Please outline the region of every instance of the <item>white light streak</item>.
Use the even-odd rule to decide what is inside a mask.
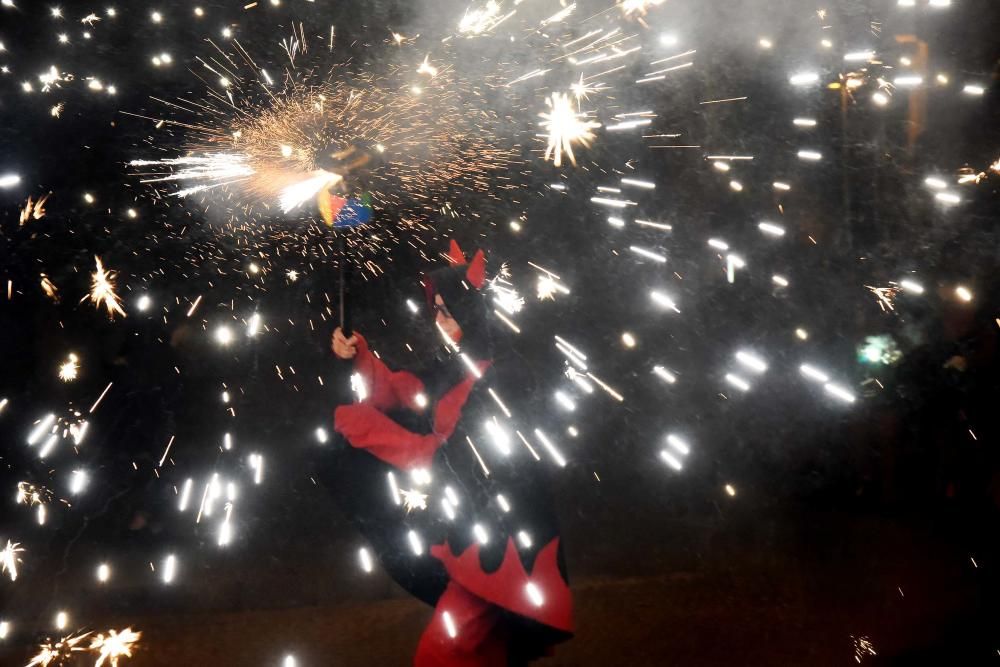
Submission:
[[[659,254],[642,247],[632,245],[634,246],[630,246],[630,250],[640,256],[660,263],[666,263],[667,259],[664,255]]]
[[[921,285],[911,280],[905,279],[901,280],[899,284],[901,288],[909,292],[919,295],[923,294],[925,290]]]
[[[742,378],[734,374],[727,374],[725,377],[726,381],[742,391],[747,391],[750,389],[750,385]]]
[[[76,495],[82,492],[86,487],[89,480],[87,473],[82,470],[74,470],[71,475],[69,489],[71,494]]]
[[[170,584],[174,581],[176,573],[176,566],[177,560],[174,554],[169,554],[164,561],[162,571],[162,581],[166,584]]]
[[[442,621],[445,626],[446,631],[449,637],[453,639],[457,637],[457,629],[451,615],[447,610],[442,613]]]
[[[957,297],[965,302],[969,302],[973,300],[973,295],[971,291],[967,288],[963,286],[957,286],[955,292]]]
[[[797,154],[800,160],[813,161],[818,161],[822,159],[822,155],[820,152],[812,150],[800,150]]]
[[[672,231],[672,226],[668,224],[663,223],[644,220],[637,219],[633,221],[638,225],[650,227],[666,231]]]
[[[415,555],[419,556],[423,554],[424,549],[422,541],[419,535],[414,530],[410,530],[407,535],[408,541],[411,548]]]
[[[794,125],[800,127],[814,127],[817,125],[817,121],[815,119],[807,118],[796,118],[792,121]]]
[[[622,178],[620,182],[623,186],[627,185],[645,189],[655,189],[656,185],[653,182],[629,178]]]
[[[680,313],[675,302],[667,295],[661,292],[655,290],[650,292],[650,299],[656,304],[664,308],[670,309],[677,313]]]
[[[819,75],[814,72],[803,72],[792,75],[789,79],[790,85],[801,86],[808,85],[819,81]]]
[[[511,511],[511,507],[506,497],[502,494],[497,494],[496,499],[498,504],[505,513],[509,513]]]
[[[541,442],[543,446],[559,467],[566,467],[567,462],[561,453],[549,439],[541,430],[536,428],[534,431],[536,438]]]
[[[921,85],[923,82],[923,77],[918,75],[904,75],[895,77],[894,84],[899,87],[915,87]]]
[[[846,389],[838,385],[832,383],[828,383],[823,386],[827,393],[847,403],[854,403],[856,399],[853,394]]]
[[[27,444],[30,446],[36,444],[40,439],[52,426],[55,422],[56,416],[51,413],[44,417],[34,429],[30,433],[27,439]]]
[[[511,413],[503,402],[498,395],[492,388],[488,388],[488,392],[493,399],[508,418],[509,418],[513,415]]]
[[[682,470],[682,464],[680,460],[672,454],[666,450],[662,450],[660,453],[661,458],[672,468],[678,471]]]
[[[193,479],[188,478],[183,485],[178,507],[179,511],[183,512],[187,509],[193,484]]]
[[[963,87],[962,92],[965,94],[973,96],[981,96],[985,94],[985,89],[983,86],[972,84],[968,84]]]
[[[600,197],[592,197],[590,201],[597,204],[614,208],[624,208],[637,205],[637,203],[631,201]]]
[[[476,539],[479,543],[484,545],[488,543],[489,539],[488,533],[483,525],[476,523],[473,527],[473,533]]]
[[[249,459],[251,468],[254,470],[254,475],[253,480],[255,485],[259,485],[262,480],[262,475],[264,463],[262,455],[255,453],[250,455]]]
[[[789,287],[789,281],[784,277],[780,275],[772,275],[772,282],[777,285],[781,287]]]
[[[390,471],[387,475],[391,498],[397,506],[402,505],[402,499],[394,473]]]
[[[525,590],[526,594],[534,606],[541,607],[544,603],[544,598],[538,586],[532,582],[526,583]]]
[[[569,411],[573,411],[576,409],[576,405],[574,401],[562,391],[556,391],[554,395],[557,402],[565,409]]]
[[[822,371],[808,364],[802,364],[800,367],[800,371],[805,377],[821,383],[828,383],[830,379],[828,375]]]
[[[744,366],[757,373],[764,373],[767,369],[767,365],[763,360],[749,352],[744,351],[740,351],[735,354],[737,360]]]
[[[675,375],[668,370],[662,366],[656,365],[658,366],[654,366],[652,372],[667,383],[672,384],[676,383],[677,379]]]
[[[844,61],[852,62],[863,61],[868,61],[875,57],[874,51],[868,50],[866,51],[858,51],[845,53],[843,57]]]
[[[373,562],[372,557],[367,548],[363,547],[359,549],[359,560],[362,570],[366,573],[371,573],[373,570]]]
[[[54,448],[58,441],[59,437],[57,434],[52,434],[43,444],[39,452],[39,458],[42,459],[46,458]]]
[[[485,428],[491,440],[497,449],[502,455],[507,456],[511,455],[510,438],[509,434],[493,419],[485,421]]]
[[[762,222],[758,224],[758,228],[763,232],[775,236],[784,236],[785,232],[784,228],[775,224],[767,222]]]
[[[686,456],[691,453],[690,446],[685,441],[673,434],[669,434],[666,439],[669,446],[680,455]]]

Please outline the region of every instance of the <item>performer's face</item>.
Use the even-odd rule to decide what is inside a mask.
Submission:
[[[435,312],[435,319],[438,326],[453,342],[458,343],[462,336],[462,331],[460,325],[452,316],[440,294],[436,294],[434,298]]]

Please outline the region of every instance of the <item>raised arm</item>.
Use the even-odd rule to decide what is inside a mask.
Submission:
[[[423,396],[424,388],[423,383],[414,375],[406,371],[393,371],[371,352],[364,337],[357,332],[349,339],[345,339],[338,327],[333,336],[333,349],[339,358],[354,360],[354,370],[361,378],[367,395],[362,403],[368,404],[381,411],[391,410],[403,407],[419,412],[426,404],[426,400]]]

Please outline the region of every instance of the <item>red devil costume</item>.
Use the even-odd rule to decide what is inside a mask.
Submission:
[[[503,666],[521,664],[549,652],[552,645],[572,636],[572,606],[558,530],[545,479],[553,464],[514,434],[528,426],[512,422],[506,406],[494,398],[525,389],[522,385],[505,385],[493,360],[493,338],[481,289],[485,282],[485,258],[480,250],[469,264],[454,241],[449,254],[453,264],[422,277],[429,308],[440,294],[447,312],[463,329],[457,351],[452,344],[429,368],[415,372],[390,370],[371,350],[359,334],[353,370],[362,380],[366,398],[335,410],[335,428],[339,436],[338,460],[326,469],[324,480],[367,538],[384,568],[402,587],[435,607],[434,617],[421,638],[414,664],[418,666]]]

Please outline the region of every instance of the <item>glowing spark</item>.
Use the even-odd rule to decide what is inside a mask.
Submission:
[[[103,304],[107,309],[109,318],[113,319],[116,313],[125,317],[126,313],[122,307],[120,298],[115,291],[115,282],[116,272],[105,270],[99,257],[95,255],[96,269],[92,276],[92,285],[89,298],[98,309]]]
[[[45,216],[46,212],[44,207],[51,194],[50,192],[36,201],[30,196],[20,213],[19,222],[21,227],[31,219],[38,220]]]
[[[542,431],[536,428],[534,432],[554,461],[561,467],[566,467],[567,462],[561,453]]]
[[[414,530],[409,530],[407,536],[410,546],[415,555],[420,556],[423,552],[423,544],[418,534]]]
[[[588,148],[595,136],[592,130],[601,126],[595,121],[586,120],[584,116],[576,111],[569,96],[564,93],[553,92],[546,102],[550,112],[538,114],[544,120],[540,124],[548,133],[546,149],[543,160],[549,160],[551,156],[556,167],[561,167],[563,152],[567,155],[574,166],[576,161],[572,148],[574,141]]]
[[[829,382],[829,376],[822,371],[808,364],[802,364],[800,367],[800,372],[806,377],[821,383],[825,383]]]
[[[17,564],[24,561],[17,555],[24,552],[19,543],[15,543],[8,540],[6,546],[0,553],[0,573],[7,573],[13,583],[18,577]]]
[[[848,403],[852,403],[856,400],[853,394],[852,394],[846,389],[838,385],[832,383],[828,383],[823,386],[827,393],[839,399]]]
[[[340,175],[320,170],[313,176],[303,181],[288,186],[282,190],[279,199],[279,203],[284,213],[288,213],[303,203],[313,199],[318,192],[342,180]]]
[[[64,382],[74,381],[78,376],[79,366],[79,361],[77,356],[71,353],[68,357],[67,360],[60,365],[58,376]]]
[[[554,299],[556,293],[569,294],[569,290],[558,282],[549,274],[539,276],[537,287],[537,297],[539,300]]]
[[[99,634],[91,640],[90,650],[98,653],[98,658],[93,667],[102,667],[107,659],[109,667],[118,667],[119,657],[132,657],[132,652],[141,637],[141,632],[135,632],[130,627],[119,632],[113,629],[109,630],[107,636]]]
[[[429,54],[420,65],[417,70],[417,74],[427,74],[432,78],[438,75],[438,69],[429,63]]]
[[[757,373],[764,373],[767,369],[767,364],[758,357],[750,353],[744,351],[740,351],[735,355],[737,360],[742,364],[751,370]]]
[[[76,470],[72,472],[72,474],[69,489],[71,494],[76,495],[82,492],[86,486],[88,481],[88,477],[87,473],[81,470]]]
[[[162,581],[166,584],[171,584],[174,580],[176,573],[176,557],[172,554],[166,557],[163,564]]]
[[[402,499],[404,507],[408,513],[415,509],[423,510],[427,508],[426,498],[429,496],[416,490],[399,489],[399,493]]]
[[[885,312],[889,312],[894,310],[894,301],[896,296],[901,289],[896,286],[880,287],[868,286],[864,286],[875,295],[881,308]]]
[[[663,4],[666,0],[620,0],[619,6],[626,17],[639,16],[645,16],[651,8],[659,6]]]
[[[670,297],[663,293],[658,291],[652,291],[649,296],[653,302],[662,307],[670,309],[677,313],[680,313],[675,302]]]
[[[726,374],[725,379],[731,384],[742,391],[747,391],[750,389],[750,385],[746,381],[740,377],[734,374]]]
[[[466,11],[459,23],[458,29],[460,33],[475,35],[480,35],[493,29],[515,14],[513,11],[505,15],[501,15],[502,8],[501,3],[494,0],[488,0],[482,8]]]
[[[448,636],[453,639],[457,637],[457,629],[451,615],[447,610],[442,613],[442,622],[444,623]]]
[[[372,558],[369,552],[366,548],[362,547],[359,551],[359,560],[363,571],[370,574],[373,570],[373,563]]]
[[[25,667],[45,667],[62,665],[73,658],[73,653],[85,651],[85,647],[77,645],[88,636],[90,632],[79,635],[64,637],[55,642],[49,641],[39,645],[39,651]]]

